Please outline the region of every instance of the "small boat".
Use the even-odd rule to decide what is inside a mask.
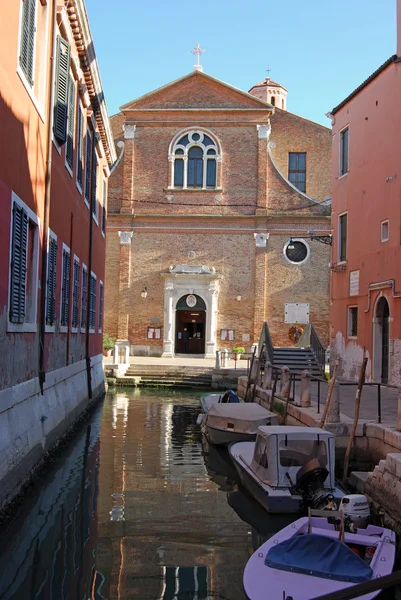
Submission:
[[[202,431],[209,442],[217,445],[222,444],[227,445],[235,441],[247,441],[255,439],[259,426],[278,425],[278,418],[276,414],[267,410],[256,403],[242,403],[219,403],[212,405],[204,417],[201,424]]]
[[[299,600],[309,600],[328,593],[342,590],[358,583],[377,579],[391,573],[394,566],[396,551],[396,536],[392,530],[365,523],[365,527],[355,528],[351,518],[344,530],[343,512],[320,511],[310,511],[309,517],[302,517],[285,527],[256,550],[249,560],[244,570],[243,581],[245,591],[249,600],[266,600],[266,589],[270,600],[285,600],[292,598]],[[375,598],[381,591],[365,593],[361,598],[367,600]],[[321,515],[325,513],[332,516],[311,516],[315,513]]]
[[[293,426],[262,426],[258,429],[256,441],[238,442],[229,445],[229,453],[238,472],[242,486],[270,513],[304,513],[308,506],[316,509],[327,507],[336,509],[340,500],[344,495],[344,491],[337,486],[335,480],[335,435],[323,429]]]
[[[224,392],[208,394],[201,396],[200,401],[203,412],[207,413],[211,406],[215,404],[222,403],[231,403],[231,404],[243,402],[243,400],[239,398],[235,392],[231,390],[228,390]]]

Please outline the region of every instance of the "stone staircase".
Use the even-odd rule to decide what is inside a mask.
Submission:
[[[292,371],[299,373],[306,369],[311,372],[312,376],[319,377],[325,376],[315,357],[311,348],[285,347],[274,347],[274,366],[276,367],[287,366]]]
[[[185,388],[212,389],[212,368],[180,366],[158,365],[131,365],[123,378],[118,378],[117,384],[122,385],[126,384],[133,385],[140,387],[164,387]]]

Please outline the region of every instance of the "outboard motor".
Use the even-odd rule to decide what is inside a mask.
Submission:
[[[341,499],[339,510],[342,510],[344,514],[344,521],[346,529],[352,531],[359,528],[363,529],[367,527],[371,521],[370,508],[366,496],[359,494],[352,494],[346,495]]]
[[[337,506],[334,497],[331,493],[327,493],[324,488],[324,483],[329,473],[327,469],[320,464],[318,460],[314,458],[304,464],[302,468],[298,471],[294,488],[295,493],[301,494],[303,498],[306,507],[321,510],[337,510]]]

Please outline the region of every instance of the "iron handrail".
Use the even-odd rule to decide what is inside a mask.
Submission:
[[[325,360],[326,352],[314,327],[313,324],[310,324],[310,346],[313,352],[318,363],[323,371],[325,366]]]
[[[270,333],[267,321],[265,321],[262,327],[261,333],[259,341],[259,350],[265,344],[266,351],[269,362],[273,365],[274,361],[274,349],[270,334]]]

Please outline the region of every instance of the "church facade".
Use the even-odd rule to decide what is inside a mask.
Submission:
[[[125,105],[110,119],[119,159],[109,181],[105,297],[105,330],[135,355],[173,356],[179,354],[214,357],[216,350],[243,345],[248,352],[258,340],[263,322],[268,321],[273,343],[282,346],[292,345],[306,324],[313,323],[323,343],[327,346],[329,329],[329,274],[330,246],[311,239],[311,234],[326,235],[330,233],[331,131],[286,111],[287,90],[269,79],[244,92],[206,74],[198,68],[182,78]]]

